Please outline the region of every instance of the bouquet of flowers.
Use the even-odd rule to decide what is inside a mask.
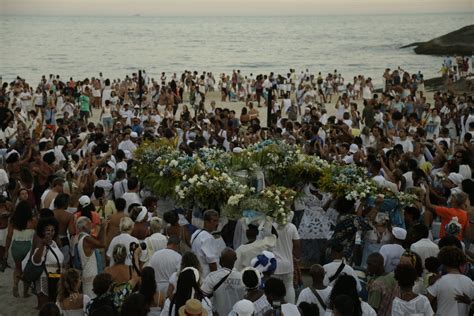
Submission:
[[[376,195],[378,191],[375,182],[366,175],[366,170],[367,169],[351,165],[339,165],[333,164],[323,170],[322,175],[318,184],[319,188],[327,192],[331,192],[338,196],[343,196],[350,200],[364,199],[372,195]]]
[[[225,215],[232,219],[237,219],[250,210],[261,214],[281,225],[287,224],[291,213],[291,205],[293,204],[296,192],[285,187],[277,186],[268,186],[256,195],[249,196],[241,195],[234,195],[229,198],[226,205],[223,209]]]
[[[216,209],[220,209],[226,204],[231,196],[242,195],[246,196],[250,193],[251,189],[232,178],[225,172],[220,173],[214,170],[208,170],[200,174],[196,174],[191,177],[183,175],[181,181],[174,187],[175,193],[178,203],[185,207],[191,208],[196,207],[202,210],[213,208]]]

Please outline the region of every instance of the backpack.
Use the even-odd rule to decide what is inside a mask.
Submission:
[[[78,269],[76,270],[82,271],[82,265],[78,247],[79,243],[82,238],[86,237],[86,235],[80,234],[77,242],[74,246],[74,255],[72,259],[72,264],[73,268]],[[94,249],[94,254],[96,258],[98,273],[102,273],[105,267],[104,261],[103,258],[98,249]]]

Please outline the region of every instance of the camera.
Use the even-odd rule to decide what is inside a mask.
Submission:
[[[147,246],[145,242],[135,243],[137,242],[131,242],[130,245],[129,250],[132,255],[139,246],[142,250],[146,250],[147,248]]]

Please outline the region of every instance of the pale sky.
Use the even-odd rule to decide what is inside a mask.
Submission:
[[[41,15],[127,15],[140,14],[144,16],[186,16],[190,15],[203,16],[228,16],[283,15],[316,15],[339,14],[377,14],[416,13],[467,12],[474,12],[474,0],[469,0],[0,0],[0,14]]]

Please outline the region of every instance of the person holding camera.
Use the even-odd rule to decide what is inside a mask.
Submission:
[[[131,218],[127,217],[123,217],[120,221],[120,227],[119,225],[120,234],[112,239],[110,243],[106,254],[109,261],[109,266],[113,266],[115,263],[115,259],[113,255],[115,246],[121,244],[125,246],[126,254],[124,263],[128,266],[132,266],[132,252],[134,245],[139,245],[139,240],[131,235],[134,227],[134,223]]]
[[[76,243],[77,250],[74,254],[79,256],[73,260],[75,268],[81,268],[82,272],[82,283],[83,293],[90,297],[94,297],[93,288],[93,278],[99,273],[101,273],[104,267],[102,255],[98,249],[105,249],[104,237],[105,235],[104,222],[101,222],[98,239],[91,235],[92,227],[92,222],[88,217],[80,216],[76,223],[76,228],[78,233],[77,238],[77,245]]]

